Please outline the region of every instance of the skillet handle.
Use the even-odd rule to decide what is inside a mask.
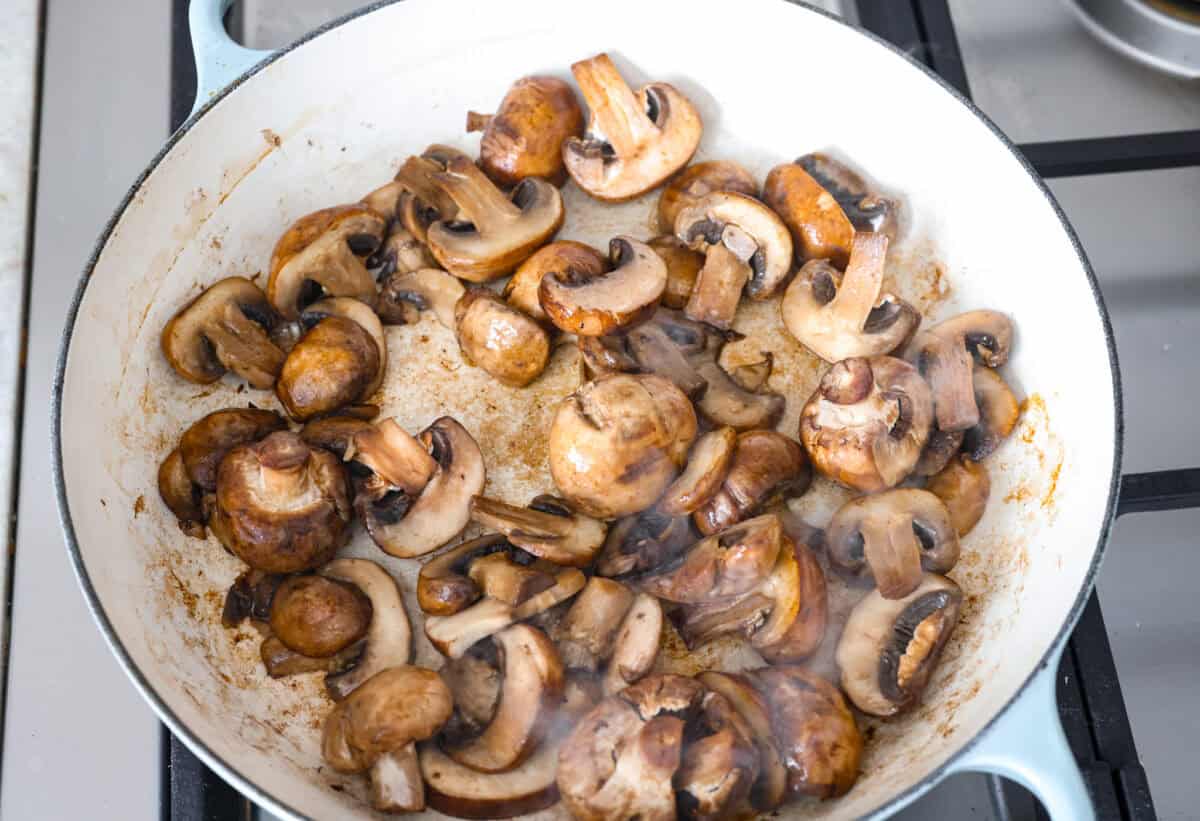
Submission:
[[[1022,784],[1038,798],[1053,821],[1087,821],[1097,818],[1086,785],[1062,728],[1057,708],[1056,683],[1062,652],[1061,645],[1031,681],[1027,689],[999,718],[974,747],[954,763],[953,771],[973,771],[999,775]]]
[[[198,110],[215,94],[227,86],[249,69],[273,53],[272,51],[249,49],[235,42],[224,29],[223,17],[234,0],[190,0],[189,11],[189,23],[197,75],[197,91],[192,113]]]

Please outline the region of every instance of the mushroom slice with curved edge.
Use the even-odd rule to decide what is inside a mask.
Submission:
[[[320,320],[304,335],[287,356],[276,385],[276,394],[291,417],[301,422],[365,400],[370,396],[368,390],[379,384],[382,378],[383,354],[372,334],[355,320],[339,316],[329,316]]]
[[[193,424],[181,435],[178,450],[188,475],[205,493],[215,490],[219,464],[226,454],[236,446],[257,441],[269,434],[287,427],[285,420],[278,413],[251,407],[247,408],[226,408],[208,414]]]
[[[611,527],[595,566],[596,572],[604,577],[619,577],[647,571],[672,561],[696,540],[688,516],[670,517],[653,507],[638,514],[622,518]]]
[[[308,446],[294,433],[279,430],[257,443],[237,446],[222,459],[217,476],[215,503],[210,526],[220,542],[253,568],[274,573],[291,573],[323,565],[348,539],[351,513],[344,470],[334,454]]]
[[[882,357],[844,359],[829,369],[801,412],[799,428],[800,438],[817,470],[845,486],[864,492],[874,492],[895,486],[912,472],[927,442],[932,421],[933,404],[928,386],[912,366],[899,359]]]
[[[935,424],[931,429],[928,441],[912,473],[916,476],[928,477],[936,474],[943,470],[961,449],[965,435],[965,431],[945,432],[937,428]]]
[[[455,309],[457,336],[465,361],[482,369],[502,383],[514,387],[524,387],[541,375],[550,359],[550,338],[541,324],[512,307],[491,291],[481,288],[470,288],[458,301]]]
[[[452,417],[444,416],[435,421],[417,437],[437,465],[429,481],[409,505],[409,495],[391,492],[378,500],[367,500],[358,506],[368,532],[377,545],[390,555],[407,558],[423,555],[443,546],[463,530],[469,521],[471,499],[482,491],[486,477],[483,457],[477,443],[468,431]]]
[[[268,635],[260,644],[260,658],[269,676],[276,679],[307,673],[321,673],[332,674],[352,666],[357,662],[365,646],[363,642],[356,642],[329,656],[321,657],[308,656],[297,652],[289,648],[275,635]]]
[[[529,566],[533,561],[533,556],[515,548],[502,535],[492,534],[465,542],[437,556],[422,566],[418,578],[417,588],[418,602],[424,612],[439,616],[453,615],[485,595],[499,599],[510,605],[516,605],[554,585],[554,577],[542,570]],[[494,556],[501,558],[503,563],[488,563],[484,560]],[[486,562],[476,569],[477,562]]]
[[[643,321],[653,314],[666,285],[666,267],[660,256],[644,243],[627,236],[617,236],[609,242],[609,256],[612,266],[611,270],[597,275],[588,275],[575,268],[549,272],[541,279],[538,290],[539,301],[547,317],[561,330],[583,336],[597,336],[619,332]]]
[[[776,501],[800,495],[809,487],[812,477],[812,470],[803,448],[790,438],[771,430],[753,430],[738,435],[728,470],[718,490],[692,514],[694,524],[703,535],[710,535],[722,531]]]
[[[453,706],[451,693],[436,672],[405,665],[381,671],[369,679],[330,711],[325,721],[322,742],[322,757],[336,772],[359,773],[369,770],[373,807],[386,813],[424,810],[424,789],[415,743],[430,737],[451,717]]]
[[[957,623],[963,595],[958,585],[948,578],[928,573],[917,588],[904,598],[889,600],[874,590],[858,603],[850,613],[837,648],[836,659],[841,672],[842,687],[856,707],[868,714],[886,717],[911,709],[918,701]]]
[[[577,344],[587,370],[594,375],[603,375],[611,373],[651,373],[667,378],[689,397],[694,400],[702,396],[707,388],[707,381],[701,376],[693,359],[695,352],[692,339],[698,340],[702,348],[707,333],[701,329],[695,336],[681,322],[663,311],[659,311],[648,321],[618,335],[578,338]]]
[[[762,583],[775,566],[785,540],[779,518],[774,514],[764,514],[697,542],[676,561],[630,580],[635,587],[667,601],[689,604],[699,604],[746,593]]]
[[[825,155],[809,153],[794,162],[775,166],[767,176],[763,189],[763,200],[781,217],[793,236],[797,260],[829,259],[838,269],[846,267],[855,233],[878,232],[894,240],[896,203],[870,191],[858,175]]]
[[[563,698],[564,668],[555,646],[543,632],[529,625],[517,624],[492,636],[502,659],[503,679],[498,706],[492,720],[476,738],[445,749],[452,759],[481,772],[492,773],[510,770],[528,757],[541,741],[550,724],[550,714]]]
[[[639,593],[635,597],[631,606],[626,612],[612,645],[602,682],[603,694],[611,695],[638,681],[651,670],[658,656],[664,619],[662,607],[657,598],[646,593]]]
[[[370,306],[356,299],[345,297],[331,297],[312,304],[302,311],[301,321],[305,326],[313,327],[323,319],[333,316],[341,317],[356,322],[376,343],[378,354],[378,365],[374,379],[362,390],[360,398],[369,398],[377,391],[383,381],[387,366],[387,349],[386,338],[380,318]]]
[[[912,306],[890,293],[881,293],[888,238],[881,234],[861,233],[854,237],[848,265],[843,275],[826,260],[814,260],[807,263],[789,286],[779,306],[784,324],[794,338],[825,361],[834,362],[854,356],[873,356],[891,353],[899,348],[911,337],[921,318]]]
[[[267,296],[276,311],[286,319],[297,319],[308,295],[314,291],[330,297],[347,296],[373,304],[375,296],[375,279],[365,265],[364,258],[375,252],[383,240],[387,225],[387,219],[364,204],[358,203],[323,209],[303,217],[290,226],[277,243],[272,254]]]
[[[706,504],[719,491],[733,461],[738,437],[732,427],[722,427],[704,434],[695,443],[690,453],[683,473],[669,486],[657,505],[664,514],[672,517],[690,514]]]
[[[421,244],[427,244],[428,228],[435,222],[455,219],[458,213],[458,205],[436,182],[435,175],[445,170],[448,163],[455,157],[470,158],[460,150],[444,145],[432,144],[420,155],[415,155],[408,157],[397,172],[396,181],[405,190],[396,203],[396,214],[402,226]]]
[[[371,422],[357,416],[341,414],[312,420],[306,423],[299,432],[300,437],[309,445],[326,449],[343,459],[353,440],[356,435],[374,428]]]
[[[402,183],[394,179],[372,190],[361,199],[360,203],[385,218],[389,230],[393,228],[398,215],[399,201],[405,189]],[[376,267],[375,257],[378,253],[378,249],[376,255],[368,260],[368,267]]]
[[[422,443],[405,431],[394,418],[387,418],[353,433],[343,457],[369,469],[371,475],[358,480],[360,496],[365,495],[373,501],[383,498],[389,492],[399,490],[410,496],[415,496],[423,490],[438,469],[438,464]]]
[[[763,658],[772,663],[794,663],[812,655],[820,646],[824,638],[828,617],[828,596],[824,573],[815,556],[815,551],[823,542],[823,531],[806,526],[803,533],[798,533],[795,525],[785,524],[785,531],[791,539],[798,578],[798,610],[789,618],[776,618],[777,615],[788,616],[785,612],[773,612],[767,622],[751,636],[751,641]]]
[[[705,262],[705,256],[689,247],[672,234],[668,234],[651,239],[647,243],[664,262],[667,273],[667,280],[661,300],[661,305],[679,311],[685,308],[694,288],[698,275]],[[668,232],[673,231],[673,223],[663,229]]]
[[[191,537],[201,539],[206,538],[205,522],[207,518],[203,508],[201,487],[193,482],[185,467],[179,448],[172,450],[160,465],[157,475],[157,484],[160,496],[171,512],[176,518],[181,531]]]
[[[472,819],[503,819],[534,813],[555,804],[560,798],[555,780],[561,740],[549,738],[539,746],[528,759],[511,770],[501,773],[482,773],[456,762],[433,742],[422,743],[419,749],[420,767],[426,786],[428,804],[434,810],[453,817]]]
[[[534,498],[525,509],[480,496],[471,499],[470,514],[472,519],[483,526],[501,532],[515,545],[541,558],[562,566],[587,567],[604,544],[607,528],[604,522],[573,511],[560,500],[552,496],[542,495]]]
[[[229,277],[214,284],[174,315],[164,328],[160,340],[161,348],[168,363],[179,376],[193,383],[208,384],[217,381],[228,369],[255,388],[268,390],[274,385],[284,361],[284,352],[272,342],[270,334],[278,323],[278,316],[262,291],[251,281],[242,277]]]
[[[748,797],[752,807],[761,812],[769,811],[779,806],[786,797],[788,772],[772,729],[769,705],[765,699],[743,675],[712,671],[699,673],[697,679],[710,691],[722,695],[739,714],[750,730],[750,738],[759,754],[759,774],[751,789]]]
[[[406,305],[417,311],[432,310],[440,323],[451,331],[456,329],[455,308],[466,290],[457,278],[440,269],[430,267],[388,277],[383,283],[379,298],[381,305],[390,307],[394,314],[403,314]]]
[[[445,171],[434,174],[435,183],[455,201],[459,209],[458,217],[452,221],[442,220],[431,225],[427,232],[429,248],[442,267],[456,276],[477,283],[487,282],[510,272],[553,236],[563,222],[564,212],[561,195],[551,183],[535,178],[524,179],[507,196],[467,157],[454,157],[447,165]]]
[[[945,505],[954,528],[960,537],[968,534],[977,524],[985,512],[990,490],[990,479],[987,468],[964,454],[950,461],[942,471],[928,479],[925,489],[938,497]]]
[[[480,166],[489,177],[501,186],[514,186],[527,177],[541,177],[558,186],[562,185],[566,179],[562,148],[564,140],[581,136],[584,126],[583,114],[573,91],[567,83],[555,77],[533,76],[520,79],[505,94],[495,115],[485,115],[469,112],[467,119],[467,132],[483,130],[480,146]]]
[[[863,740],[853,715],[838,688],[823,678],[798,667],[779,666],[763,668],[744,674],[768,702],[774,732],[788,770],[788,796],[792,798],[804,796],[831,798],[844,795],[857,780]]]
[[[696,403],[696,408],[700,415],[715,425],[727,425],[740,432],[754,429],[771,428],[778,423],[786,407],[786,400],[782,395],[766,391],[748,390],[737,383],[715,359],[703,359],[696,362],[696,371],[705,381],[708,387]]]
[[[694,716],[706,691],[696,680],[674,675],[652,675],[603,700],[578,722],[560,750],[557,782],[562,799],[574,817],[605,821],[623,821],[636,817],[646,821],[667,821],[676,817],[676,803],[672,780],[679,766],[686,722]]]
[[[632,514],[652,506],[676,475],[696,434],[697,426],[694,410],[688,398],[667,379],[653,375],[615,374],[590,381],[562,401],[553,420],[549,437],[549,459],[552,478],[570,505],[597,518],[613,518]]]
[[[693,206],[708,194],[715,192],[731,192],[757,198],[759,190],[757,182],[752,174],[742,166],[732,161],[717,160],[703,162],[688,166],[670,181],[660,195],[657,208],[658,228],[665,233],[673,233],[678,213],[684,208]]]
[[[944,573],[956,565],[960,552],[959,540],[946,507],[938,497],[929,491],[912,488],[901,488],[851,500],[834,514],[827,532],[827,554],[833,566],[849,575],[872,580],[884,598],[898,599],[908,595],[921,581],[924,571]]]
[[[336,654],[363,638],[373,618],[373,607],[370,599],[355,585],[317,575],[299,575],[286,578],[279,586],[272,600],[269,621],[271,631],[287,649],[308,657],[323,658]]]
[[[688,729],[688,743],[684,746],[679,768],[674,780],[680,814],[683,818],[710,821],[734,817],[744,811],[752,788],[759,776],[759,755],[753,741],[753,731],[741,715],[723,695],[715,692],[705,692],[697,716]]]
[[[619,582],[597,576],[591,578],[553,630],[553,636],[567,668],[596,672],[610,655],[625,615],[633,605],[635,594],[627,587]]]
[[[424,269],[437,267],[436,261],[425,246],[408,229],[395,225],[391,230],[381,246],[372,257],[368,259],[368,264],[377,269],[376,278],[379,283],[384,284],[392,277]],[[405,324],[410,321],[404,311],[405,305],[384,301],[381,294],[376,307],[384,324]]]
[[[354,586],[371,602],[372,614],[365,638],[366,646],[357,664],[347,671],[326,676],[326,691],[336,702],[343,699],[371,677],[383,670],[409,663],[412,653],[412,638],[411,629],[399,588],[394,579],[384,568],[372,561],[361,559],[337,559],[320,570],[320,575]]]
[[[1020,410],[1018,402],[1007,384],[995,371],[988,369],[975,369],[973,375],[973,388],[976,405],[979,411],[979,420],[976,425],[966,430],[963,441],[963,451],[971,459],[978,462],[990,456],[1011,433],[1017,422]]]
[[[582,281],[601,275],[608,269],[608,260],[601,252],[586,244],[570,240],[559,240],[545,245],[521,263],[504,288],[503,295],[510,305],[538,321],[549,321],[539,299],[539,286],[547,274],[554,274],[562,277],[567,281]]]
[[[651,83],[635,91],[628,86],[606,53],[572,64],[572,71],[591,113],[584,139],[570,138],[563,143],[563,158],[568,172],[580,188],[593,197],[607,201],[621,201],[633,198],[655,187],[688,162],[698,146],[703,128],[701,118],[692,103],[673,86],[661,82]]]
[[[941,430],[950,432],[969,429],[980,423],[972,375],[975,360],[989,368],[1001,367],[1007,360],[1012,346],[1013,327],[1010,319],[1002,313],[988,310],[977,310],[958,315],[916,335],[909,347],[906,358],[915,365],[928,382],[934,403],[937,426]]]
[[[227,592],[222,611],[222,626],[232,629],[247,619],[265,625],[269,619],[274,596],[285,577],[279,574],[269,573],[249,568],[238,576]]]
[[[457,659],[448,660],[439,672],[453,695],[456,711],[454,720],[443,729],[443,740],[463,730],[476,735],[491,722],[500,699],[502,676],[496,664],[496,649],[489,646],[486,651],[478,653],[468,653]]]

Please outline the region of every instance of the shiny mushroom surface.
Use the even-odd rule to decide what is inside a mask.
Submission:
[[[504,384],[513,387],[524,387],[541,375],[550,359],[550,337],[542,325],[506,302],[492,291],[480,288],[470,288],[458,301],[455,308],[456,328],[461,351],[466,362],[481,368]]]
[[[609,246],[610,269],[598,274],[586,273],[578,267],[568,267],[561,271],[551,271],[541,278],[538,289],[538,297],[543,313],[562,331],[583,336],[601,336],[632,327],[652,315],[666,286],[667,275],[664,261],[647,245],[629,236],[618,236],[611,240]]]
[[[483,526],[504,534],[511,543],[538,557],[562,566],[587,567],[604,544],[607,528],[602,521],[574,511],[560,499],[547,495],[539,495],[523,508],[478,495],[471,501],[471,518]]]
[[[533,76],[520,79],[507,91],[494,115],[485,115],[469,112],[467,120],[467,132],[482,131],[480,146],[480,168],[500,186],[514,186],[527,177],[540,177],[560,187],[567,178],[562,149],[566,139],[581,137],[584,127],[583,114],[574,92],[567,83],[555,77]]]
[[[703,197],[714,192],[731,192],[757,198],[759,190],[758,182],[750,172],[738,163],[726,160],[702,162],[690,165],[670,180],[661,193],[658,201],[657,214],[659,230],[669,234],[674,231],[677,216],[682,209],[696,205]]]
[[[980,413],[975,397],[973,373],[976,362],[988,368],[1001,367],[1007,360],[1012,347],[1013,324],[1005,314],[988,310],[977,310],[960,314],[917,334],[908,349],[907,358],[928,382],[934,403],[937,426],[942,431],[953,432],[972,428],[980,422]]]
[[[287,356],[276,385],[276,394],[292,419],[302,422],[369,398],[369,391],[378,386],[382,377],[383,360],[378,343],[371,333],[356,321],[342,316],[330,315],[321,319],[305,334]]]
[[[990,476],[985,466],[964,454],[951,460],[942,471],[928,478],[925,489],[937,496],[945,505],[954,528],[961,537],[971,532],[982,517],[986,509],[991,486]]]
[[[450,161],[456,158],[471,159],[459,150],[446,145],[434,144],[427,147],[422,154],[408,157],[397,173],[395,180],[404,189],[396,204],[396,215],[401,225],[421,244],[428,246],[428,228],[436,222],[456,220],[459,209],[457,203],[437,182],[436,175],[445,171]]]
[[[718,490],[692,513],[694,524],[702,534],[709,535],[723,530],[777,501],[801,495],[811,483],[812,471],[806,453],[796,441],[772,430],[755,430],[742,433],[737,436],[730,464]]]
[[[559,240],[545,245],[524,261],[517,269],[504,288],[503,295],[510,305],[538,321],[549,321],[540,301],[539,293],[541,281],[548,275],[553,274],[568,282],[583,281],[599,276],[608,270],[608,260],[604,254],[589,245],[571,240]]]

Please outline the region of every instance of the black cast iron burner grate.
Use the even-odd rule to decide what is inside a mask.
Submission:
[[[1063,655],[1057,686],[1059,710],[1067,738],[1088,784],[1099,821],[1155,821],[1156,816],[1146,776],[1137,753],[1097,595],[1093,592]],[[1022,144],[1018,147],[1042,177],[1050,178],[1200,166],[1200,130]],[[968,99],[971,93],[947,0],[855,0],[861,25],[925,63]],[[163,727],[161,808],[163,821],[231,821],[253,817],[253,805],[208,768]],[[1122,480],[1116,515],[1200,507],[1200,468],[1125,475]],[[188,116],[195,94],[195,77],[187,20],[188,0],[173,0],[171,126],[175,130]],[[992,777],[993,808],[1000,819],[1047,817],[1028,791],[998,777]],[[231,29],[239,30],[235,4]]]

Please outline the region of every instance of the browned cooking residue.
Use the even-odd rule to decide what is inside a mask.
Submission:
[[[1032,489],[1027,486],[1022,484],[1017,486],[1004,497],[1003,501],[1007,503],[1015,502],[1020,503],[1032,498],[1034,494]]]
[[[138,495],[134,501],[133,512],[135,518],[146,510],[145,495]]]
[[[278,148],[281,144],[282,140],[279,135],[269,128],[261,129],[261,134],[268,145]]]
[[[1047,509],[1052,508],[1060,474],[1063,466],[1063,461],[1061,457],[1052,469],[1049,476],[1048,488],[1041,501],[1041,507]]]
[[[199,597],[188,588],[172,567],[164,562],[165,575],[164,580],[168,593],[183,605],[191,619],[198,620],[199,616]]]

